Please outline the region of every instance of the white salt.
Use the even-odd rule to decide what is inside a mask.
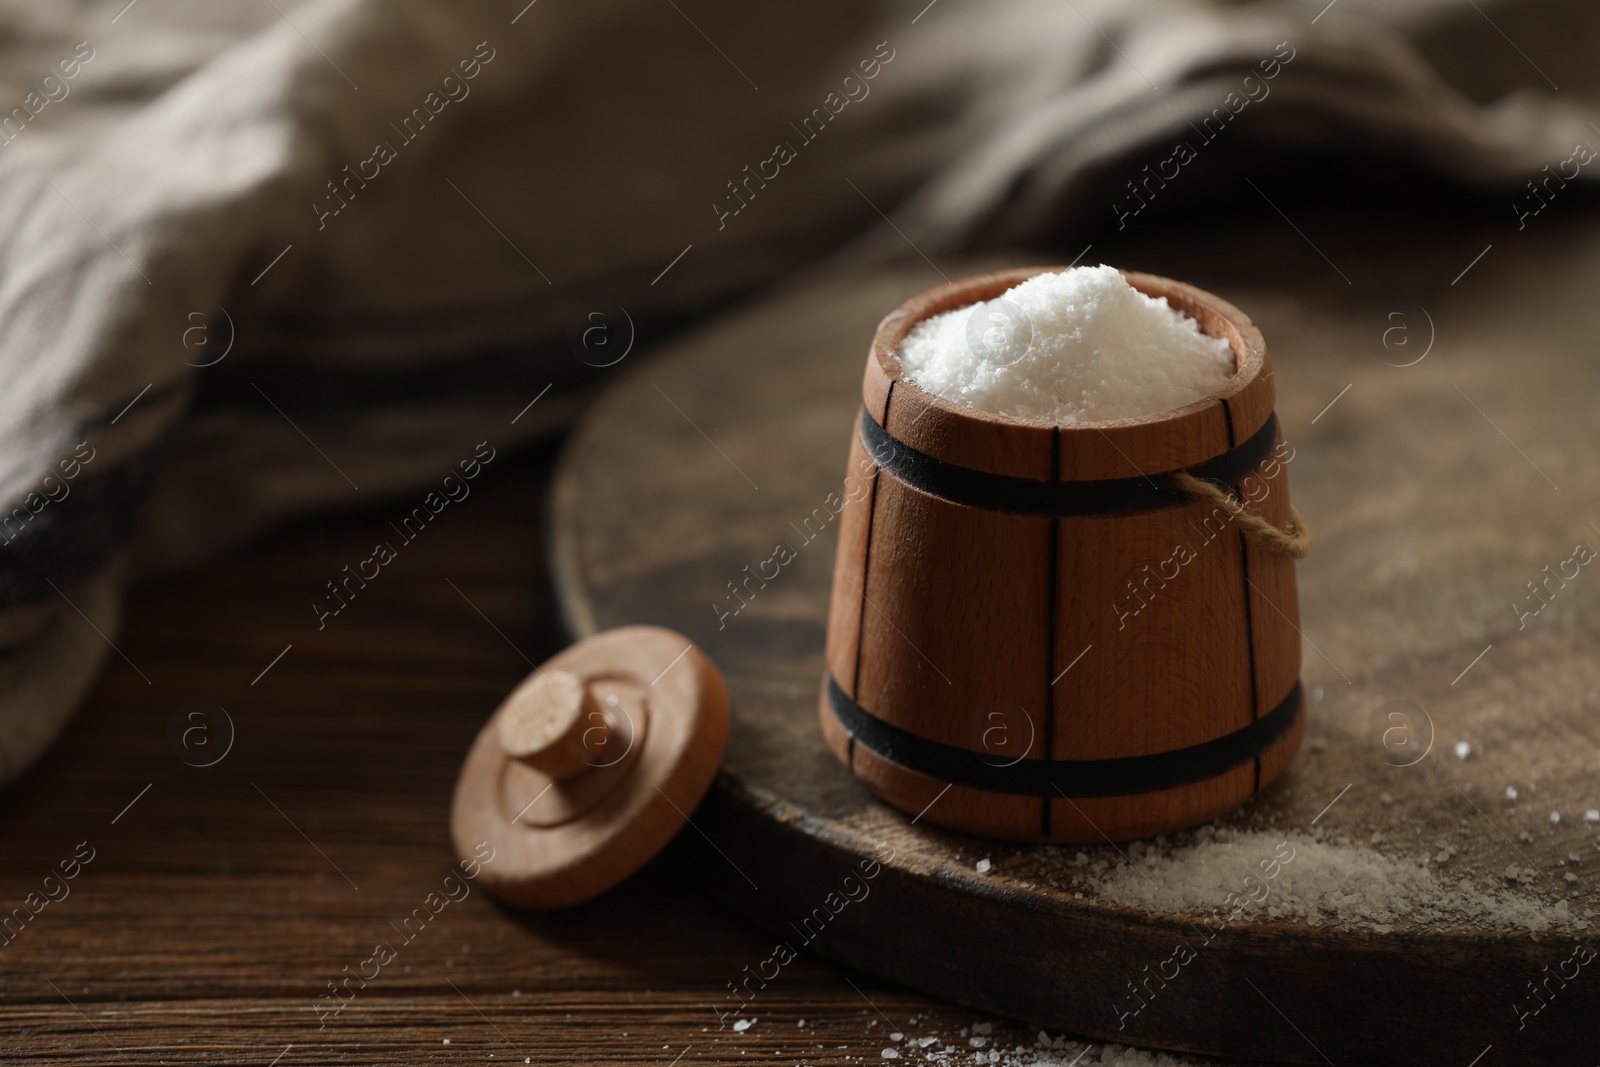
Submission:
[[[1467,759],[1471,753],[1471,746],[1466,740],[1459,740],[1454,747],[1454,753],[1458,759],[1463,760]]]
[[[1229,342],[1203,334],[1197,322],[1169,305],[1165,298],[1152,298],[1131,287],[1116,269],[1103,265],[1038,275],[1005,292],[1000,298],[933,316],[917,324],[904,339],[898,355],[906,377],[919,388],[956,403],[994,413],[1066,423],[1151,415],[1187,405],[1221,389],[1236,369]]]
[[[1469,877],[1453,881],[1415,860],[1389,856],[1367,847],[1326,841],[1299,831],[1284,833],[1240,832],[1206,826],[1185,837],[1191,843],[1165,848],[1137,841],[1126,848],[1129,860],[1094,878],[1094,895],[1107,902],[1150,912],[1230,916],[1234,901],[1268,886],[1265,901],[1248,905],[1230,922],[1297,921],[1313,927],[1361,927],[1386,932],[1395,925],[1468,924],[1484,928],[1540,933],[1552,929],[1585,929],[1587,920],[1569,915],[1564,901],[1550,906],[1519,890],[1495,891],[1479,887]],[[1526,888],[1539,872],[1511,866],[1505,880]],[[1249,887],[1241,881],[1246,874],[1256,875]],[[1286,854],[1294,858],[1272,866]]]

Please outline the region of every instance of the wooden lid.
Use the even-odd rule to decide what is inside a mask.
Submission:
[[[902,340],[922,319],[995,298],[1036,274],[1066,270],[1061,267],[1015,269],[970,277],[927,290],[883,318],[873,340],[863,383],[863,401],[868,412],[895,438],[917,451],[952,464],[996,474],[1045,480],[1088,481],[1146,476],[1191,467],[1224,453],[1262,428],[1274,408],[1274,392],[1270,363],[1262,335],[1245,313],[1213,295],[1175,280],[1123,271],[1129,284],[1150,297],[1165,297],[1171,306],[1196,320],[1204,333],[1230,342],[1237,369],[1222,389],[1186,406],[1157,414],[1110,420],[1064,423],[1002,415],[968,407],[928,393],[905,379],[898,352]],[[1059,470],[1052,472],[1055,435],[1060,434]]]
[[[609,630],[573,645],[537,668],[495,711],[477,737],[463,765],[452,806],[452,836],[459,857],[481,867],[478,877],[490,892],[508,903],[545,910],[580,903],[615,885],[641,867],[675,835],[704,796],[720,765],[728,731],[728,701],[724,683],[714,664],[686,637],[663,628],[640,626]]]

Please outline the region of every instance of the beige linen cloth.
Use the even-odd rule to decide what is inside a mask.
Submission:
[[[848,245],[857,257],[1009,242],[1119,218],[1144,161],[1161,165],[1170,145],[1228,127],[1181,168],[1221,167],[1237,152],[1308,148],[1421,163],[1447,181],[1506,191],[1508,208],[1524,182],[1600,139],[1584,107],[1596,88],[1597,12],[1582,2],[1292,2],[1215,4],[1130,0],[535,0],[189,0],[12,0],[0,4],[0,715],[0,783],[16,777],[45,750],[108,657],[117,671],[118,608],[130,581],[235,548],[281,519],[434,485],[483,440],[499,451],[560,430],[605,372],[578,338],[596,307],[622,307],[642,340]]]

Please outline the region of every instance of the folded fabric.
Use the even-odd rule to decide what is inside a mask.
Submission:
[[[662,332],[848,245],[855,256],[928,255],[1102,220],[1128,225],[1168,182],[1253,144],[1411,158],[1460,181],[1511,189],[1572,161],[1576,144],[1600,144],[1577,107],[1596,79],[1584,51],[1595,15],[1576,2],[1202,5],[1176,2],[791,0],[754,6],[724,0],[617,0],[584,4],[531,0],[325,0],[146,6],[124,0],[73,7],[28,0],[0,10],[0,323],[0,782],[19,775],[50,743],[115,645],[119,605],[129,582],[234,549],[285,517],[438,486],[465,459],[560,431],[590,391]],[[1118,171],[1155,151],[1153,169]]]

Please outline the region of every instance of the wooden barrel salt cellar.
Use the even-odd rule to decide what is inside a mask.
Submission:
[[[854,775],[894,806],[937,825],[1003,839],[1070,842],[1130,839],[1199,824],[1245,802],[1285,770],[1299,746],[1304,724],[1294,559],[1247,535],[1218,502],[1179,487],[1182,472],[1229,490],[1236,501],[1280,529],[1293,530],[1285,467],[1291,456],[1277,426],[1270,364],[1261,334],[1243,313],[1210,294],[1172,280],[1127,273],[1131,285],[1196,319],[1204,333],[1230,342],[1237,368],[1223,389],[1187,406],[1152,416],[1066,424],[987,413],[938,398],[905,381],[896,352],[910,328],[931,315],[997,297],[1041,268],[962,279],[909,300],[880,323],[867,361],[860,418],[853,432],[847,476],[871,480],[871,492],[852,495],[841,515],[820,713],[826,741]]]

